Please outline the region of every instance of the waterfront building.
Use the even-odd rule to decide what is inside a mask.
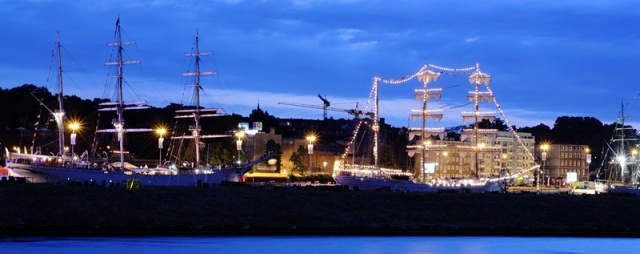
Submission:
[[[588,146],[584,145],[568,144],[549,144],[546,153],[546,159],[541,167],[544,183],[553,185],[557,183],[563,184],[566,181],[568,173],[576,173],[578,181],[584,181],[588,180]],[[543,152],[541,148],[538,152],[541,154]]]
[[[533,153],[535,145],[535,138],[529,133],[519,132],[517,133],[521,140],[527,148],[523,147],[513,133],[508,131],[497,131],[496,139],[488,137],[481,137],[478,143],[487,144],[488,148],[484,149],[478,153],[479,162],[478,169],[479,177],[488,177],[521,172],[532,167],[535,163],[531,155],[527,150]],[[427,151],[426,159],[427,169],[432,174],[428,177],[433,180],[437,179],[452,178],[461,178],[474,176],[475,151],[467,149],[472,145],[471,142],[448,139],[439,142],[442,147]],[[527,177],[533,176],[533,172],[527,172]]]

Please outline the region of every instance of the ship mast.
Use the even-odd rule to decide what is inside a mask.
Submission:
[[[372,127],[374,135],[374,145],[373,149],[374,157],[374,168],[379,171],[379,158],[378,154],[379,136],[379,95],[378,91],[379,91],[378,87],[380,79],[379,77],[375,77],[374,80],[374,110],[373,125]]]
[[[123,91],[123,66],[127,64],[135,64],[141,62],[138,60],[123,60],[123,45],[130,45],[136,43],[133,41],[129,41],[123,42],[121,38],[121,31],[119,17],[116,22],[116,42],[109,43],[108,46],[113,46],[117,47],[117,58],[115,62],[108,62],[104,65],[110,66],[114,65],[118,67],[117,76],[117,87],[118,97],[115,102],[109,102],[98,104],[103,107],[98,110],[100,111],[116,111],[117,118],[112,120],[115,129],[99,130],[96,132],[115,132],[117,135],[117,139],[119,143],[120,163],[121,169],[124,169],[124,132],[149,132],[153,130],[147,128],[139,129],[125,129],[124,114],[123,115],[124,110],[137,109],[143,109],[150,108],[146,101],[124,102]]]
[[[480,92],[480,85],[484,84],[487,88],[491,80],[491,76],[480,71],[479,64],[476,64],[476,71],[468,77],[470,84],[474,85],[474,91],[470,91],[467,97],[469,101],[474,101],[474,112],[463,112],[463,122],[473,117],[474,121],[473,128],[473,141],[474,163],[475,177],[480,179],[479,164],[479,155],[480,150],[487,150],[492,148],[483,146],[479,141],[479,136],[495,136],[497,131],[498,130],[488,130],[481,133],[479,129],[479,123],[482,119],[486,119],[490,121],[495,121],[495,112],[481,112],[478,105],[484,100],[490,103],[493,101],[493,95],[489,92]]]
[[[637,144],[637,139],[631,138],[627,138],[627,131],[630,130],[630,127],[625,126],[625,120],[627,117],[624,113],[624,104],[622,104],[621,108],[614,131],[614,134],[612,138],[612,143],[617,144],[616,151],[614,151],[615,158],[612,159],[620,165],[620,182],[631,182],[632,184],[636,182],[636,178],[635,174],[637,174],[635,167],[637,161],[633,152],[636,148],[632,148]],[[629,170],[630,176],[624,176],[627,170],[627,166],[633,167]],[[609,179],[615,178],[609,173],[609,174]],[[626,180],[625,177],[630,177],[629,181]],[[627,160],[631,160],[629,164]]]
[[[200,79],[201,75],[212,75],[216,73],[200,73],[200,55],[204,55],[211,54],[211,52],[199,52],[199,41],[198,32],[196,29],[195,48],[195,53],[189,54],[187,55],[195,56],[195,83],[194,87],[195,97],[195,110],[194,117],[195,125],[190,127],[189,130],[191,130],[194,138],[196,158],[195,164],[196,168],[200,167],[200,162],[199,145],[200,141],[199,136],[201,128],[200,123],[200,115],[201,111],[200,100],[200,92],[201,86]]]
[[[62,71],[61,48],[60,40],[58,31],[56,34],[56,41],[58,69],[58,78],[59,92],[57,97],[58,103],[58,110],[53,113],[55,121],[56,121],[58,130],[58,142],[59,154],[64,157],[64,114],[65,116],[63,101],[63,86]]]
[[[203,117],[208,117],[223,116],[227,114],[222,113],[222,109],[204,108],[200,104],[201,77],[203,75],[214,75],[218,72],[208,71],[200,71],[200,56],[213,54],[210,52],[200,52],[199,47],[199,41],[198,30],[196,30],[194,53],[187,53],[186,56],[191,56],[195,57],[195,71],[181,74],[184,76],[195,76],[194,92],[195,108],[191,109],[177,110],[175,118],[193,118],[194,122],[194,125],[189,126],[190,136],[175,136],[171,139],[193,139],[195,146],[195,167],[200,168],[200,140],[204,138],[213,138],[228,137],[231,135],[223,134],[202,135],[201,130],[200,119]]]
[[[444,117],[440,110],[432,110],[428,109],[428,101],[433,98],[437,101],[441,98],[441,88],[428,88],[428,83],[437,81],[440,75],[428,69],[425,65],[417,74],[417,79],[423,83],[423,87],[420,89],[415,89],[414,93],[416,100],[422,100],[422,110],[414,110],[411,116],[412,120],[419,118],[421,119],[421,127],[418,131],[410,128],[409,131],[415,133],[417,132],[421,137],[422,144],[416,147],[421,147],[421,167],[420,165],[423,182],[427,182],[428,181],[426,173],[426,158],[428,149],[437,147],[430,144],[430,137],[433,135],[439,135],[443,137],[444,129],[427,128],[427,120],[431,118],[436,120],[440,120]]]

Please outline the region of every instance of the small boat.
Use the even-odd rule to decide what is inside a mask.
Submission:
[[[479,66],[461,69],[440,68],[434,65],[425,65],[417,72],[407,77],[388,79],[374,76],[370,101],[374,103],[374,113],[370,124],[373,134],[373,159],[374,165],[361,165],[354,163],[345,163],[346,153],[341,161],[335,161],[333,178],[337,183],[347,186],[351,189],[364,190],[384,190],[418,192],[504,192],[507,183],[513,176],[537,169],[540,165],[534,165],[509,174],[501,174],[492,176],[480,173],[480,153],[497,153],[501,148],[494,145],[498,130],[492,129],[479,129],[479,123],[483,118],[491,121],[495,118],[494,113],[479,111],[479,105],[484,99],[488,102],[496,102],[488,85],[491,79],[490,75],[480,72]],[[378,108],[378,87],[379,83],[398,84],[407,82],[416,78],[424,84],[420,89],[415,89],[415,99],[422,101],[421,109],[414,110],[411,116],[412,120],[420,120],[421,126],[417,128],[409,128],[407,149],[409,156],[421,156],[415,160],[418,167],[411,172],[407,170],[386,168],[380,166],[378,151],[380,123]],[[476,88],[467,95],[470,104],[474,104],[474,112],[463,113],[463,121],[474,120],[473,125],[461,131],[459,139],[455,141],[445,138],[445,128],[427,127],[427,120],[441,120],[443,116],[441,108],[429,109],[428,101],[441,98],[442,88],[431,88],[426,85],[437,80],[442,72],[453,75],[469,74],[469,82]],[[455,153],[460,159],[460,166],[464,160],[467,167],[467,177],[451,178],[432,178],[429,174],[434,174],[436,166],[441,172],[445,170],[437,161],[427,160],[427,156],[436,156],[440,159],[450,153]],[[521,142],[528,154],[533,165],[533,156],[529,149]],[[508,126],[511,133],[520,140],[517,132]],[[439,72],[430,71],[428,67],[439,68]],[[357,139],[359,130],[355,130],[353,140]],[[346,151],[354,151],[354,158],[356,149],[349,147]],[[487,91],[480,89],[485,87]],[[350,145],[357,143],[352,141]]]
[[[11,175],[25,177],[28,182],[40,183],[45,182],[80,182],[101,185],[119,185],[134,180],[141,185],[178,186],[194,186],[204,184],[219,184],[225,182],[240,182],[244,174],[251,170],[253,166],[272,157],[273,153],[268,153],[252,161],[224,167],[201,166],[198,155],[194,166],[177,168],[176,166],[166,167],[159,166],[154,168],[130,166],[125,160],[124,139],[125,133],[134,132],[149,132],[153,130],[147,128],[125,129],[123,112],[127,110],[148,108],[146,101],[124,102],[122,95],[123,77],[122,73],[123,65],[137,62],[135,61],[125,61],[122,57],[123,45],[131,44],[131,42],[122,42],[119,17],[116,26],[116,42],[108,44],[117,47],[117,60],[106,64],[118,67],[117,80],[118,97],[116,101],[101,103],[99,111],[115,111],[117,116],[113,121],[114,129],[107,129],[97,130],[97,133],[116,133],[120,149],[115,153],[119,155],[119,162],[109,163],[97,163],[88,160],[88,156],[67,155],[61,149],[58,155],[43,155],[17,151],[8,154],[7,165]],[[199,120],[205,111],[212,115],[210,110],[201,108],[198,102],[194,110],[182,110],[195,118],[195,124],[192,129],[194,135],[180,138],[190,138],[198,142],[199,138],[206,138],[207,136],[199,135],[200,126]],[[64,112],[60,111],[54,114],[58,123],[60,148],[64,147]],[[196,53],[191,55],[196,56],[196,93],[200,90],[199,76],[202,74],[199,69],[198,39],[196,34]],[[60,78],[59,106],[62,111],[62,79]],[[223,137],[229,135],[216,135],[216,137]],[[58,39],[58,54],[60,47]],[[199,149],[196,145],[196,155]]]

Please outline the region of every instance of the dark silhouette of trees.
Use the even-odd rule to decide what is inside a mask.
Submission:
[[[398,134],[394,135],[392,154],[393,161],[396,167],[401,168],[407,169],[409,168],[413,168],[413,160],[408,160],[407,145],[409,144],[408,139],[408,130],[405,126],[401,128],[392,128],[393,132]]]
[[[305,163],[304,164],[305,159],[308,154],[307,150],[304,146],[300,145],[297,150],[296,152],[292,153],[291,157],[290,157],[289,161],[293,163],[293,170],[294,172],[298,172],[299,174],[304,175],[307,170],[307,167]]]
[[[496,129],[500,131],[506,131],[508,130],[508,126],[499,118],[497,118],[493,121],[491,121],[485,118],[486,119],[481,119],[478,123],[478,127],[481,129]],[[474,126],[474,124],[470,124],[470,128]]]
[[[279,173],[281,172],[281,168],[282,162],[281,164],[282,154],[281,145],[277,143],[272,139],[270,139],[266,142],[265,147],[265,151],[268,152],[272,152],[276,154],[272,157],[277,160],[276,161],[276,172]],[[268,162],[269,161],[265,162],[268,163]]]
[[[551,131],[550,127],[546,125],[541,123],[539,125],[531,127],[525,127],[517,129],[517,131],[530,133],[535,137],[536,141],[536,143],[547,143],[552,141]]]
[[[591,143],[591,139],[602,129],[603,125],[600,121],[592,117],[575,117],[563,116],[556,119],[552,132],[553,141],[557,143],[587,145]]]

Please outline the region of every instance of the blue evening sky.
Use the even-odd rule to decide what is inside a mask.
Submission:
[[[633,0],[601,1],[572,0],[558,1],[470,1],[286,0],[157,0],[153,1],[117,0],[92,1],[30,0],[20,1],[0,0],[0,21],[3,35],[0,41],[0,87],[5,89],[26,84],[44,86],[57,93],[55,63],[51,53],[59,30],[62,46],[64,93],[90,99],[101,97],[114,99],[112,84],[104,63],[110,59],[116,19],[120,17],[124,40],[137,41],[136,45],[126,47],[125,58],[142,60],[141,64],[125,66],[125,100],[147,99],[152,106],[163,107],[171,103],[190,104],[192,94],[189,80],[180,75],[193,69],[193,59],[184,55],[192,50],[196,29],[199,30],[201,50],[215,53],[202,59],[201,71],[217,71],[219,75],[203,77],[202,103],[209,107],[223,107],[227,113],[247,115],[259,104],[262,109],[280,118],[321,119],[323,110],[280,105],[281,101],[321,106],[319,95],[326,96],[334,108],[351,109],[358,104],[362,110],[367,102],[374,75],[390,79],[409,76],[425,64],[454,68],[472,67],[479,63],[481,71],[492,76],[491,88],[511,124],[520,127],[543,123],[552,127],[557,116],[592,116],[606,123],[614,123],[623,103],[630,122],[638,129],[640,81],[640,2]],[[394,126],[417,126],[418,122],[410,122],[410,110],[420,108],[420,103],[413,98],[413,90],[422,84],[416,80],[397,85],[382,84],[380,88],[380,115]],[[473,89],[464,76],[443,76],[431,87],[445,87],[442,100],[429,106],[448,108],[465,105],[467,92]],[[471,105],[445,111],[445,118],[434,126],[461,125],[460,111],[472,111]],[[351,118],[344,112],[328,111],[330,118]],[[493,105],[482,104],[481,111],[497,111]]]

